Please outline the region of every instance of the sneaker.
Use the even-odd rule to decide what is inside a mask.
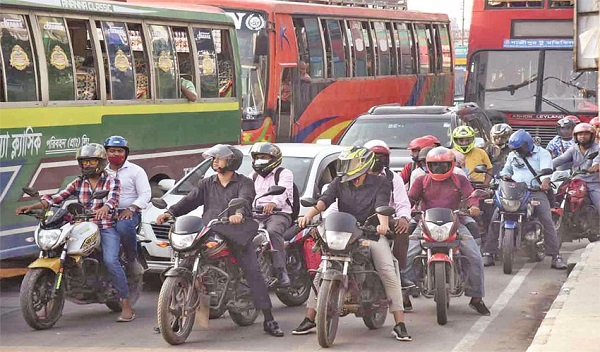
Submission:
[[[392,331],[392,333],[395,337],[397,340],[404,341],[412,341],[412,339],[410,335],[409,336],[405,325],[406,324],[401,322],[395,325]]]
[[[410,299],[410,294],[409,296],[408,292],[403,292],[403,305],[404,311],[412,311],[413,309],[412,303]]]
[[[483,263],[484,267],[494,266],[495,265],[494,258],[493,254],[487,253],[485,253],[482,255],[483,259]]]
[[[470,302],[469,303],[469,307],[470,307],[475,310],[481,315],[485,316],[489,316],[490,315],[490,311],[489,310],[484,303],[482,299],[480,299],[476,301],[472,298]]]
[[[305,318],[301,323],[296,329],[292,330],[292,334],[295,335],[305,335],[311,333],[316,327],[316,323],[308,318]]]
[[[553,257],[551,263],[551,268],[557,269],[559,270],[563,270],[567,269],[567,265],[564,261],[560,255],[557,255]]]
[[[275,320],[272,320],[268,321],[264,321],[263,326],[264,331],[272,336],[277,337],[282,337],[284,336],[284,332],[279,328],[278,324]]]

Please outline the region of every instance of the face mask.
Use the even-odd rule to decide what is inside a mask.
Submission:
[[[115,165],[119,165],[123,164],[126,159],[126,156],[124,155],[119,155],[115,156],[109,156],[108,159],[109,163]]]
[[[382,171],[385,165],[385,161],[380,159],[376,159],[372,167],[372,171],[378,173]]]
[[[413,162],[417,163],[419,159],[418,156],[412,156],[411,158]]]

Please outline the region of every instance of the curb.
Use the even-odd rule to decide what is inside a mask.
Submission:
[[[581,259],[575,266],[568,277],[567,281],[562,286],[558,295],[551,306],[538,329],[532,342],[526,352],[544,352],[553,351],[553,347],[547,344],[553,333],[561,333],[554,330],[558,317],[567,301],[570,297],[572,291],[576,288],[579,283],[579,276],[586,266],[589,259],[595,247],[599,245],[598,243],[591,243],[586,246],[585,250],[581,255]],[[591,333],[594,329],[590,328],[589,332]]]

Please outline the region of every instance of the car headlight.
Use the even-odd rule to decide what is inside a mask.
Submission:
[[[170,242],[174,250],[183,250],[187,249],[193,244],[194,240],[197,235],[196,233],[189,234],[183,235],[170,233]]]
[[[332,231],[325,231],[325,238],[328,248],[332,250],[344,250],[352,236],[352,233],[348,232]]]
[[[430,232],[430,234],[431,238],[435,240],[435,241],[442,242],[446,240],[450,237],[451,233],[450,232],[452,228],[453,224],[454,223],[447,223],[443,225],[439,226],[431,222],[427,222],[427,226]]]
[[[521,201],[519,200],[511,200],[503,199],[501,200],[502,208],[506,211],[510,212],[514,212],[518,211],[521,205]]]
[[[37,243],[39,247],[43,250],[49,250],[53,248],[57,243],[60,237],[61,231],[60,229],[55,229],[51,230],[40,230],[37,234]]]

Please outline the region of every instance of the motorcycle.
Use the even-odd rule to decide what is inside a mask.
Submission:
[[[184,343],[190,334],[198,314],[207,314],[206,318],[217,318],[227,310],[234,323],[240,326],[248,326],[253,324],[260,312],[254,306],[251,292],[244,278],[243,273],[225,239],[220,235],[212,231],[213,226],[230,223],[227,217],[220,218],[229,211],[244,208],[247,203],[243,198],[233,198],[222,212],[214,219],[205,224],[202,218],[190,215],[182,216],[171,222],[171,229],[169,233],[169,243],[174,252],[174,265],[164,272],[164,281],[159,294],[157,312],[159,329],[164,340],[173,346]],[[163,199],[154,198],[151,204],[160,209],[167,209],[167,203]]]
[[[65,300],[80,304],[102,303],[114,312],[120,312],[121,308],[117,292],[113,285],[111,276],[102,264],[100,231],[97,225],[91,221],[96,214],[87,209],[88,204],[70,203],[64,208],[54,205],[48,210],[33,211],[21,214],[35,217],[40,222],[32,238],[28,238],[29,243],[35,241],[40,249],[39,257],[28,266],[29,270],[23,280],[20,292],[20,302],[22,314],[28,325],[34,329],[39,330],[52,328],[62,315]],[[128,279],[130,304],[134,305],[138,299],[142,288],[142,275],[129,275]],[[40,193],[27,187],[22,190],[28,195],[41,201]],[[92,199],[101,199],[106,197],[110,191],[103,190],[92,193]]]
[[[355,217],[347,213],[338,212],[330,215],[320,224],[311,226],[318,228],[317,243],[322,254],[321,279],[317,297],[316,316],[317,337],[320,345],[326,348],[331,346],[335,339],[340,317],[353,313],[358,317],[362,317],[364,324],[370,329],[378,329],[385,323],[389,303],[380,276],[376,271],[371,256],[367,240],[378,241],[380,236],[376,235],[376,229],[372,226],[358,225]],[[376,213],[385,216],[391,216],[395,213],[393,208],[387,206],[376,208]],[[302,204],[306,207],[313,206],[317,202],[312,199],[303,199]],[[396,270],[399,277],[399,269],[396,262]]]

